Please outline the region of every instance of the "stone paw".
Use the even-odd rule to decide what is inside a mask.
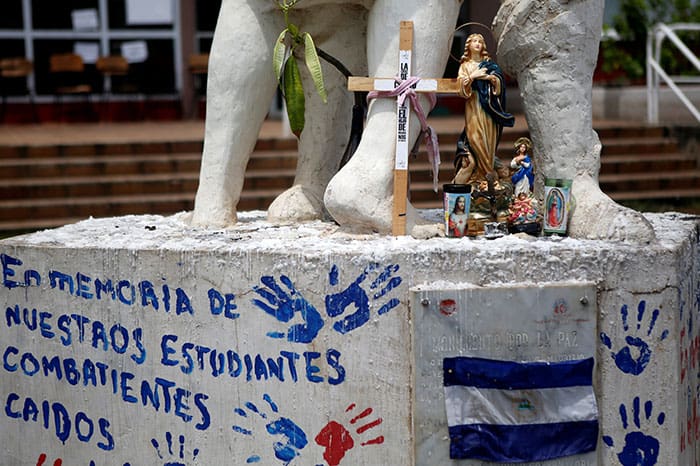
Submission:
[[[185,217],[184,220],[189,224],[193,226],[206,228],[217,229],[230,227],[238,222],[236,210],[229,207],[221,207],[217,204],[213,204],[204,208],[202,208],[193,210],[191,215]]]
[[[655,233],[649,221],[640,213],[618,204],[600,190],[597,182],[588,175],[575,177],[572,187],[572,194],[575,201],[568,231],[570,237],[582,239],[611,240],[641,243],[649,243],[655,241]]]
[[[269,207],[267,216],[269,221],[274,223],[317,220],[324,218],[324,210],[322,197],[315,194],[309,189],[301,185],[294,185],[276,198]]]

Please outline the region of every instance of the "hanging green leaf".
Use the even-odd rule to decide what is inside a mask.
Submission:
[[[305,47],[305,61],[317,91],[323,102],[327,104],[327,94],[325,89],[322,71],[320,62],[315,45],[310,34],[308,32],[303,35]]]
[[[284,65],[284,94],[290,126],[293,133],[299,138],[305,124],[304,114],[305,112],[305,98],[300,74],[297,62],[292,54]]]
[[[351,75],[341,63],[327,54],[317,50],[311,36],[308,32],[301,32],[298,26],[290,22],[289,17],[290,11],[299,0],[275,0],[283,14],[286,27],[279,35],[273,49],[273,66],[274,72],[284,96],[291,128],[295,135],[299,137],[305,125],[305,98],[297,59],[294,55],[294,50],[303,43],[304,47],[304,60],[318,94],[324,103],[327,103],[327,92],[325,88],[319,54],[333,65],[346,76]]]
[[[282,68],[284,64],[284,60],[287,48],[285,42],[285,37],[289,29],[284,29],[278,38],[275,44],[273,51],[273,67],[278,83],[280,82],[282,73]]]

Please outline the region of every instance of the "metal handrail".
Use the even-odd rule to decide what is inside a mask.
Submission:
[[[650,31],[647,38],[647,119],[650,124],[659,124],[659,87],[661,78],[688,109],[700,124],[700,112],[680,88],[677,84],[687,82],[683,77],[672,77],[667,74],[660,65],[661,47],[664,40],[668,38],[693,65],[700,72],[700,61],[697,57],[682,41],[674,31],[679,30],[700,31],[700,23],[676,23],[667,25],[663,23],[657,23]]]

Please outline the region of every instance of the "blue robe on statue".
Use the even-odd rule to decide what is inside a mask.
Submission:
[[[522,161],[517,171],[512,175],[511,180],[514,186],[518,186],[522,179],[527,178],[528,184],[528,192],[534,184],[534,176],[531,157],[527,155]]]
[[[479,68],[485,68],[489,74],[495,75],[500,81],[501,87],[501,91],[500,95],[494,95],[490,92],[491,88],[487,80],[475,80],[472,84],[472,89],[478,93],[479,101],[481,106],[488,115],[501,127],[513,127],[515,120],[513,115],[505,111],[506,105],[505,78],[502,71],[498,65],[493,61],[489,60],[480,61]]]

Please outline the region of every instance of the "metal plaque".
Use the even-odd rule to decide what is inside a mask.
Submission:
[[[450,441],[447,423],[443,382],[443,360],[450,357],[463,356],[522,362],[538,361],[553,362],[591,358],[595,353],[596,319],[597,312],[596,289],[593,283],[555,283],[481,287],[441,282],[439,284],[418,286],[411,289],[411,310],[415,365],[415,414],[414,418],[416,459],[416,465],[451,464],[465,466],[483,466],[495,464],[478,460],[450,460]],[[538,463],[519,463],[571,466],[592,466],[596,464],[596,453],[592,452]]]

